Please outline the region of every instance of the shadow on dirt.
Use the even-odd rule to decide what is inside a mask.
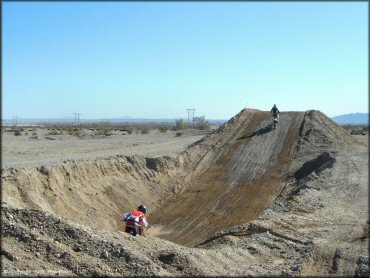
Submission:
[[[294,173],[294,176],[296,180],[300,180],[307,176],[313,172],[318,173],[322,171],[323,169],[332,167],[335,161],[335,160],[329,152],[324,152],[318,156],[314,159],[311,160],[304,163],[302,167]]]
[[[265,134],[273,130],[273,125],[271,124],[269,125],[268,125],[250,134],[246,135],[243,136],[236,139],[237,140],[239,140],[249,138],[256,136],[260,136]]]

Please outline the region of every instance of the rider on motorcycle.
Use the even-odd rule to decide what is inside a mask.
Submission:
[[[274,124],[275,126],[275,122],[278,123],[279,121],[279,116],[280,112],[277,107],[276,104],[274,104],[271,110],[271,111],[273,118]]]
[[[146,228],[148,227],[148,223],[146,215],[147,211],[147,209],[145,205],[140,205],[137,210],[130,212],[125,213],[124,212],[123,219],[126,223],[126,225],[125,232],[133,235],[134,236],[138,235],[143,236],[145,236],[144,227]]]

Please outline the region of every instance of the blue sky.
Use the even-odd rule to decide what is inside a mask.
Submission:
[[[320,110],[330,117],[353,112],[368,112],[368,2],[261,2],[166,2],[29,2],[3,2],[2,19],[2,118],[51,118],[74,117],[73,112],[81,112],[81,118],[111,118],[128,116],[138,118],[164,118],[187,117],[186,108],[196,108],[196,116],[204,115],[209,119],[228,119],[247,106],[268,111],[275,102],[281,111],[303,111],[311,109]]]

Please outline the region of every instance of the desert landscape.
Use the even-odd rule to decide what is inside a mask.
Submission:
[[[63,134],[42,128],[30,129],[28,135],[15,136],[10,132],[2,132],[2,223],[1,276],[245,276],[369,276],[368,163],[368,133],[353,133],[335,123],[320,111],[281,112],[279,127],[272,129],[270,112],[253,109],[243,109],[226,123],[212,130],[183,130],[180,135],[176,130],[151,130],[146,134],[138,134],[117,130],[107,136],[84,129],[81,136]],[[141,203],[147,204],[149,224],[146,237],[134,237],[124,234],[123,213],[134,209]]]

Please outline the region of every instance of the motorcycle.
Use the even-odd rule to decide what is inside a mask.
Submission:
[[[279,115],[275,115],[277,116],[273,116],[273,129],[275,129],[279,123]]]

